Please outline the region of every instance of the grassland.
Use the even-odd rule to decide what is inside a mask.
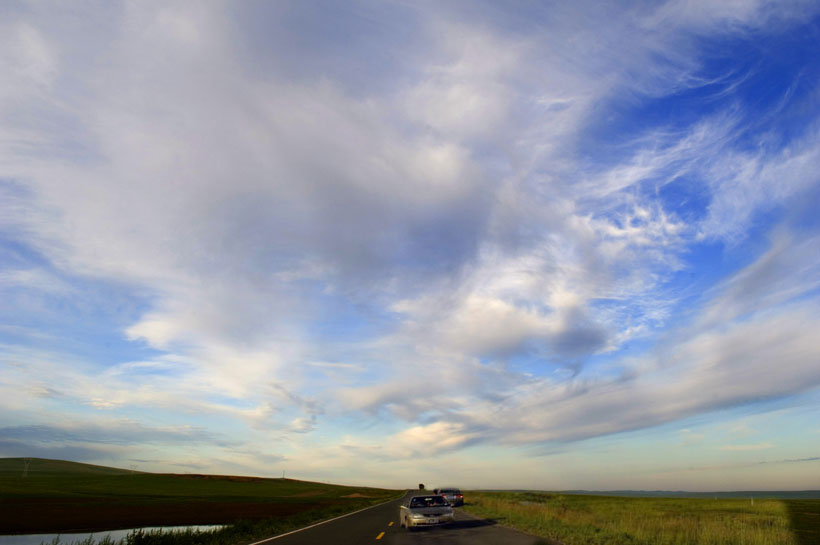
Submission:
[[[342,486],[288,479],[203,475],[146,473],[56,460],[8,458],[0,460],[0,534],[73,532],[161,526],[229,524],[234,535],[226,542],[241,543],[240,535],[250,539],[259,535],[270,535],[395,498],[400,491],[371,488]],[[212,543],[222,542],[215,538]]]
[[[686,544],[711,545],[820,545],[820,500],[803,499],[799,500],[765,499],[736,499],[648,498],[578,495],[523,492],[474,492],[469,494],[465,511],[564,545],[682,545]]]

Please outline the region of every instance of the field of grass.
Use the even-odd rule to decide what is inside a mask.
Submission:
[[[371,488],[342,486],[288,479],[269,479],[250,477],[147,473],[53,460],[9,458],[0,460],[0,534],[90,531],[162,526],[231,524],[233,529],[251,538],[265,532],[276,533],[399,497],[400,491]]]
[[[686,544],[711,545],[820,545],[820,500],[754,499],[697,499],[620,497],[523,492],[471,492],[464,509],[473,514],[566,545],[682,545]]]

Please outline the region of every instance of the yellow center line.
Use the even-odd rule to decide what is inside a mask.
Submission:
[[[380,540],[385,534],[385,532],[381,532],[376,538],[376,540]]]
[[[391,526],[392,527],[394,523],[393,521],[390,521],[388,526]]]

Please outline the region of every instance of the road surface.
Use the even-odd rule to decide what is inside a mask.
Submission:
[[[455,521],[449,527],[422,528],[412,531],[399,527],[399,506],[404,499],[399,499],[354,514],[288,534],[257,542],[253,545],[406,545],[414,544],[483,545],[526,545],[547,544],[545,540],[498,525],[495,521],[479,519],[462,512],[460,508],[456,508]],[[407,495],[418,495],[420,491],[410,491]]]

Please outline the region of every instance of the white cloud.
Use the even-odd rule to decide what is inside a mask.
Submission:
[[[810,1],[800,0],[781,2],[773,4],[764,0],[735,0],[724,2],[711,2],[707,0],[676,0],[663,3],[650,19],[653,26],[660,24],[688,26],[710,30],[718,26],[730,25],[740,27],[762,27],[782,20],[806,16],[816,9]]]
[[[5,348],[22,362],[3,386],[4,406],[32,417],[58,397],[80,412],[160,411],[173,421],[204,414],[222,427],[238,421],[244,438],[272,434],[304,446],[330,421],[387,419],[384,447],[359,436],[329,451],[338,461],[357,449],[398,458],[427,450],[571,440],[641,428],[817,387],[820,377],[809,364],[820,355],[811,339],[820,325],[811,293],[816,290],[818,241],[786,226],[774,231],[770,250],[705,294],[687,312],[670,281],[687,268],[687,252],[702,241],[737,243],[761,209],[788,205],[817,186],[818,151],[815,132],[781,150],[736,148],[749,120],[738,104],[703,116],[687,126],[652,126],[621,142],[598,142],[595,126],[607,126],[623,106],[707,84],[695,43],[700,32],[740,32],[802,15],[799,2],[785,7],[756,2],[668,2],[653,10],[554,5],[543,23],[499,22],[480,10],[465,22],[446,8],[417,13],[428,39],[425,52],[381,71],[378,85],[360,75],[343,51],[338,58],[350,80],[315,70],[294,78],[281,64],[314,58],[303,41],[288,51],[254,51],[259,38],[233,26],[229,7],[131,4],[79,20],[34,13],[37,20],[6,23],[0,60],[12,82],[0,95],[0,176],[14,182],[2,227],[68,277],[116,285],[138,295],[144,305],[122,328],[123,338],[159,352],[138,361],[97,364],[52,353]],[[83,297],[71,281],[37,268],[0,270],[0,287],[23,285],[55,297]],[[684,217],[658,197],[665,186],[689,177],[702,181],[705,217]],[[654,353],[620,354],[633,340],[653,345]],[[222,460],[250,468],[256,452],[250,445],[247,453]],[[709,81],[729,84],[749,74],[729,74]],[[681,432],[684,444],[697,445],[703,437]],[[47,376],[60,385],[58,395],[40,378]]]
[[[501,125],[505,125],[514,92],[507,80],[517,75],[521,56],[529,45],[498,37],[483,29],[478,29],[465,25],[439,23],[435,33],[442,41],[434,59],[425,68],[420,81],[403,94],[401,107],[406,111],[409,119],[416,121],[445,137],[470,140],[475,139],[495,139],[493,133]]]
[[[40,29],[31,24],[24,22],[3,24],[4,45],[2,49],[4,53],[0,60],[7,69],[8,86],[4,85],[4,91],[2,95],[5,100],[18,100],[22,98],[21,94],[27,92],[34,92],[42,97],[50,88],[58,73],[59,59],[54,47]]]
[[[720,447],[721,452],[722,451],[743,452],[750,451],[766,450],[774,447],[773,443],[767,442],[757,444],[745,444],[725,445]]]
[[[706,307],[700,319],[702,328],[713,327],[744,316],[776,307],[809,294],[820,285],[820,266],[814,257],[820,249],[820,237],[796,238],[784,230],[773,233],[769,249],[754,262],[730,277],[723,283],[715,288],[716,294],[714,298]]]
[[[412,422],[422,414],[439,414],[438,440],[443,445],[448,443],[440,435],[451,435],[454,445],[474,439],[477,443],[530,443],[572,440],[655,426],[663,423],[760,401],[779,399],[820,387],[819,369],[806,363],[818,360],[820,354],[811,332],[820,326],[820,320],[810,299],[778,307],[767,303],[740,314],[732,311],[727,299],[739,284],[766,263],[779,259],[783,275],[770,275],[756,289],[775,294],[777,285],[787,285],[804,294],[815,288],[813,282],[804,283],[805,270],[788,264],[790,259],[815,255],[800,250],[806,242],[766,255],[737,273],[705,308],[727,308],[719,327],[702,327],[696,322],[692,328],[658,346],[653,357],[621,362],[624,366],[616,377],[584,375],[566,383],[558,376],[551,378],[525,379],[506,370],[506,381],[497,380],[493,366],[465,366],[462,378],[450,377],[447,383],[472,389],[463,400],[458,395],[452,396],[446,409],[425,411],[423,399],[445,395],[447,389],[414,377],[414,373],[422,377],[441,372],[433,366],[416,368],[391,386],[347,390],[346,397],[358,401],[358,407],[390,406],[393,413]],[[495,386],[484,390],[476,387],[486,383]],[[687,445],[696,436],[686,436]]]
[[[386,450],[389,454],[401,458],[411,457],[420,455],[425,456],[430,456],[440,452],[464,447],[466,443],[476,438],[478,433],[466,431],[464,424],[439,421],[425,425],[413,426],[386,439]]]
[[[0,289],[18,288],[22,288],[57,294],[64,294],[73,291],[73,288],[66,282],[52,274],[42,269],[29,268],[31,269],[0,270]]]
[[[716,162],[708,172],[708,178],[713,187],[713,198],[709,208],[709,216],[701,225],[701,236],[731,239],[742,237],[752,220],[752,215],[762,210],[770,210],[816,185],[818,179],[817,172],[820,165],[820,146],[816,145],[818,133],[813,130],[805,141],[793,144],[771,156],[764,151],[756,153],[732,153]]]

